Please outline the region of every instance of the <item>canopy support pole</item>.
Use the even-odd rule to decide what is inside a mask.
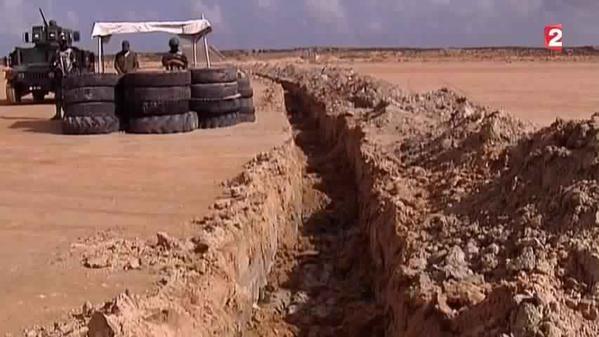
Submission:
[[[193,53],[193,58],[194,56],[193,63],[194,67],[197,67],[197,44],[198,38],[194,36],[192,40],[193,47],[192,45]]]
[[[204,44],[205,53],[206,57],[206,62],[207,68],[211,68],[211,63],[210,59],[208,43],[207,34],[204,34],[203,38]],[[202,19],[205,20],[205,17],[203,13],[202,14]]]
[[[102,66],[103,62],[102,55],[102,37],[99,37],[97,38],[98,42],[98,59],[97,72],[100,73],[102,72]]]
[[[105,72],[104,61],[104,36],[100,36],[96,39],[98,39],[98,63],[97,72],[99,73],[103,73]]]

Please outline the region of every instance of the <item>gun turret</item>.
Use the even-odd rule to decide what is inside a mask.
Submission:
[[[40,8],[39,7],[39,11],[43,20],[44,24],[45,29],[46,28],[48,27],[48,23],[45,17],[43,10]]]

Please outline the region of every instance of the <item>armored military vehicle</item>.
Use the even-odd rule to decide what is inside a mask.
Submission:
[[[56,21],[51,20],[47,23],[43,10],[39,9],[44,25],[32,27],[32,31],[23,34],[24,43],[33,43],[33,47],[26,48],[18,47],[7,57],[3,58],[3,62],[7,69],[5,73],[7,83],[6,87],[7,101],[12,104],[19,103],[22,97],[30,93],[33,95],[34,101],[38,102],[43,101],[47,94],[55,91],[55,74],[51,66],[52,59],[59,47],[58,39],[63,33],[66,37],[69,45],[75,52],[80,70],[84,72],[94,72],[94,53],[71,46],[73,42],[78,42],[80,38],[80,33],[57,25]]]

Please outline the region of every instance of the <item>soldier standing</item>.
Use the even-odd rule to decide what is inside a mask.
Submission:
[[[59,37],[59,48],[56,52],[53,58],[52,65],[55,76],[55,95],[56,113],[52,120],[58,120],[62,118],[63,98],[63,79],[73,73],[78,68],[76,56],[73,49],[68,46],[67,36],[62,32]]]
[[[130,43],[125,39],[122,43],[122,50],[116,55],[114,67],[119,74],[125,74],[134,71],[139,68],[139,64],[138,59],[136,53],[130,50]]]
[[[169,44],[170,50],[167,54],[164,55],[162,59],[162,63],[165,68],[170,71],[177,70],[185,70],[188,66],[188,62],[187,58],[179,48],[179,38],[174,37],[169,40]]]

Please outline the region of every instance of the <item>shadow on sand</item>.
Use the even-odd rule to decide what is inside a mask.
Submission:
[[[62,127],[60,121],[45,119],[34,118],[24,117],[8,117],[0,116],[0,119],[7,120],[16,120],[10,127],[10,129],[17,129],[22,130],[26,132],[38,133],[55,134],[62,134]]]

